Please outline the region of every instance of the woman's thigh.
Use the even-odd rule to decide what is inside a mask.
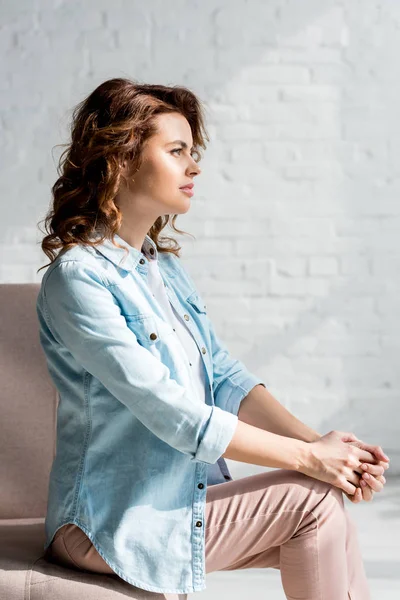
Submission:
[[[219,570],[233,570],[245,568],[280,568],[281,546],[293,538],[302,534],[314,535],[320,521],[331,518],[332,524],[337,528],[339,540],[347,525],[342,491],[336,487],[298,472],[285,469],[278,469],[207,487],[205,530],[206,573]]]
[[[261,473],[225,483],[207,487],[205,525],[205,540],[206,572],[265,567],[280,568],[280,546],[299,532],[302,526],[315,523],[316,515],[321,516],[322,508],[318,509],[323,498],[330,496],[332,506],[340,507],[345,512],[341,490],[326,483],[291,470],[278,469],[273,471]],[[59,563],[69,567],[100,573],[114,573],[110,566],[104,561],[84,532],[75,524],[66,524],[57,531],[50,547],[51,556]]]
[[[50,555],[56,562],[64,566],[97,573],[108,574],[116,574],[109,565],[104,561],[82,529],[73,524],[66,524],[57,531],[50,547]]]

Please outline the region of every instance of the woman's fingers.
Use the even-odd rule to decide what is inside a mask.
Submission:
[[[349,443],[354,446],[364,451],[370,452],[374,457],[374,462],[377,461],[384,462],[389,465],[390,458],[385,454],[380,446],[376,445],[367,444],[361,440],[357,439],[356,441],[350,441]],[[368,462],[372,462],[370,459]],[[362,460],[367,460],[366,458]]]
[[[378,476],[383,474],[386,469],[383,465],[382,463],[378,464],[368,463],[364,463],[360,464],[361,472],[366,472],[374,476]]]
[[[360,440],[359,441],[360,443],[358,447],[359,447],[372,453],[376,456],[378,460],[389,462],[390,458],[386,455],[381,447],[377,445],[374,445],[366,444]]]
[[[372,488],[363,480],[361,480],[360,483],[361,487],[360,488],[362,491],[362,499],[367,502],[372,501],[374,492]]]
[[[358,503],[364,500],[368,502],[372,500],[374,492],[382,491],[384,485],[386,482],[386,478],[382,475],[378,475],[377,477],[371,476],[367,479],[365,479],[362,476],[359,480],[359,487],[357,486],[355,490],[354,494],[344,492],[349,499],[352,503]]]
[[[355,490],[354,494],[344,492],[349,499],[352,503],[358,503],[362,501],[370,502],[373,498],[374,492],[378,492],[382,490],[385,483],[386,483],[386,479],[383,475],[379,475],[375,477],[371,475],[368,479],[364,479],[364,474],[359,480],[359,487],[357,486]]]
[[[367,486],[369,486],[373,492],[380,492],[383,488],[386,481],[383,475],[375,477],[365,472],[360,480],[360,485],[363,489],[367,489]]]
[[[362,501],[363,499],[363,495],[362,488],[356,488],[354,494],[350,494],[346,492],[344,492],[345,494],[352,503],[358,503]]]
[[[368,463],[376,463],[377,459],[374,454],[373,454],[368,451],[361,448],[358,448],[358,458],[360,461],[364,461]]]

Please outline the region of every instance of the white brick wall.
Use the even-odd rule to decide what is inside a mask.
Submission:
[[[381,444],[400,471],[399,416],[400,361],[399,274],[400,182],[399,139],[400,71],[398,66],[400,2],[363,0],[335,2],[328,0],[211,1],[166,3],[162,1],[30,2],[1,2],[0,48],[2,53],[0,95],[2,232],[0,282],[41,281],[35,270],[48,261],[40,251],[37,224],[47,209],[60,150],[52,147],[66,141],[71,108],[103,80],[122,75],[148,82],[188,85],[205,101],[211,142],[202,164],[203,171],[189,212],[179,218],[177,226],[197,236],[177,238],[184,247],[183,259],[204,297],[217,330],[232,352],[268,382],[271,392],[301,419],[323,433],[335,428],[352,431],[367,442]],[[249,466],[230,464],[237,473],[250,473]]]

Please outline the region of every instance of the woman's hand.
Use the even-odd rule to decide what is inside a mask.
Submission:
[[[386,482],[383,472],[389,468],[389,457],[385,455],[381,447],[367,444],[358,439],[347,443],[372,453],[376,459],[373,463],[367,462],[362,463],[361,467],[363,471],[359,479],[360,487],[356,487],[355,493],[351,494],[347,492],[344,492],[352,503],[360,503],[362,500],[369,501],[373,500],[373,493],[382,491],[383,487]]]
[[[303,457],[302,463],[299,470],[305,474],[319,480],[327,482],[337,487],[352,496],[359,485],[360,477],[364,471],[361,467],[362,462],[374,463],[376,459],[374,454],[357,446],[357,444],[351,445],[347,442],[359,442],[358,438],[352,433],[338,431],[334,430],[314,441],[307,444],[307,452]],[[377,468],[383,473],[383,468],[379,465]]]

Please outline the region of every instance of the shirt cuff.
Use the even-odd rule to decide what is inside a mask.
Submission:
[[[235,432],[238,420],[237,416],[216,406],[212,406],[212,411],[203,435],[199,444],[196,452],[192,460],[204,462],[208,464],[215,464],[219,458],[223,455],[231,440]]]

